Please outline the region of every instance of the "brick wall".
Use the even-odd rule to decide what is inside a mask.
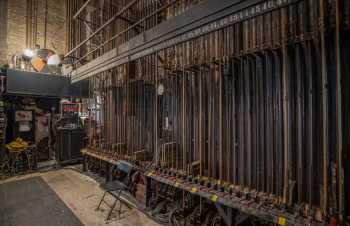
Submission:
[[[66,39],[65,41],[66,35],[66,26],[65,22],[66,14],[66,6],[65,1],[61,0],[60,1],[54,0],[47,0],[48,11],[47,14],[47,20],[46,43],[46,48],[51,49],[59,53],[64,53],[65,51]],[[38,8],[38,18],[37,31],[38,29],[37,38],[37,43],[44,49],[45,37],[45,0],[39,0],[38,3],[39,7]]]
[[[26,17],[27,7],[26,0],[8,0],[7,23],[7,48],[8,46],[7,53],[7,59],[14,54],[22,52],[26,47]]]
[[[25,48],[31,46],[26,46],[27,34],[27,23],[29,18],[27,8],[29,0],[0,0],[0,65],[7,63],[11,56],[17,53],[21,53]],[[66,13],[66,0],[47,0],[47,9],[48,7],[47,15],[46,48],[51,49],[59,53],[64,53],[66,50],[66,27],[65,23]],[[37,38],[35,42],[40,45],[41,48],[44,48],[45,36],[45,0],[31,0],[34,1],[38,1],[37,24]]]
[[[7,0],[0,0],[0,66],[6,63],[7,53]]]

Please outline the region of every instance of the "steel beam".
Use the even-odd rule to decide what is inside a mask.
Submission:
[[[73,16],[74,21],[76,19],[77,19],[80,14],[88,5],[91,1],[92,0],[87,0],[81,7],[80,9],[79,7],[79,9]]]

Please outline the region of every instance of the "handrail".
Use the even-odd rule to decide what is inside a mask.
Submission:
[[[92,50],[88,52],[83,56],[78,59],[73,63],[74,65],[78,63],[82,60],[89,56],[91,54],[98,50],[118,37],[130,30],[137,26],[149,18],[153,16],[163,10],[175,4],[178,0],[174,0],[164,5],[156,10],[152,13],[143,18],[129,27],[116,34],[109,39],[104,42]],[[70,51],[70,52],[66,54],[66,56],[70,54],[73,51]]]
[[[80,14],[87,6],[91,1],[92,0],[87,0],[83,5],[75,14],[73,17],[74,21]]]
[[[70,55],[70,54],[74,52],[91,39],[98,33],[120,16],[123,13],[128,9],[135,3],[139,0],[133,0],[123,8],[116,14],[100,27],[88,37],[83,41],[80,43],[66,54],[65,55],[64,57],[66,57]]]

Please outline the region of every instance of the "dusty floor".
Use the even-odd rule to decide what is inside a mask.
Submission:
[[[103,194],[103,190],[101,189],[96,181],[87,176],[82,174],[75,170],[68,168],[62,169],[52,171],[35,173],[11,178],[1,181],[0,184],[16,180],[19,180],[31,177],[40,176],[51,187],[64,203],[68,206],[84,225],[91,226],[100,226],[104,225],[113,226],[156,226],[160,225],[153,221],[141,212],[135,209],[130,210],[125,208],[120,218],[119,219],[118,214],[114,214],[112,219],[107,222],[105,221],[108,211],[108,207],[102,205],[100,210],[96,210],[99,201]]]

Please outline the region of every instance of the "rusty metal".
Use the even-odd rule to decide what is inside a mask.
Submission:
[[[283,107],[284,137],[284,172],[283,179],[284,177],[283,202],[286,203],[289,201],[289,180],[290,152],[290,112],[289,108],[290,108],[289,104],[290,98],[289,84],[290,86],[288,68],[289,67],[288,62],[288,50],[286,45],[287,37],[287,21],[286,9],[282,9],[282,22],[281,20],[282,26],[282,45],[283,67]]]
[[[335,33],[335,38],[336,70],[336,113],[337,117],[336,121],[337,139],[336,143],[337,153],[336,162],[337,160],[337,186],[338,200],[338,204],[337,208],[339,213],[339,219],[342,223],[344,220],[344,215],[343,217],[344,209],[344,181],[343,158],[343,109],[342,105],[343,100],[342,95],[343,95],[342,88],[342,84],[343,80],[342,77],[341,54],[341,13],[340,15],[341,9],[341,4],[339,0],[335,0]]]
[[[320,34],[321,56],[321,63],[322,85],[322,132],[323,130],[322,136],[323,144],[322,142],[323,156],[323,180],[322,195],[323,193],[322,200],[322,206],[324,210],[327,208],[328,202],[328,197],[329,175],[329,133],[329,125],[328,90],[327,58],[325,34],[325,5],[324,7],[325,2],[324,0],[320,0]]]
[[[330,10],[329,1],[301,0],[287,6],[256,16],[160,50],[156,52],[118,66],[110,71],[101,73],[90,79],[91,97],[99,107],[94,114],[96,125],[90,125],[91,131],[89,148],[93,152],[105,157],[128,160],[145,166],[151,165],[161,176],[150,176],[154,179],[168,183],[172,180],[184,181],[180,188],[187,192],[186,183],[199,189],[203,199],[213,193],[229,203],[228,197],[239,198],[243,205],[251,205],[254,210],[264,207],[272,210],[290,212],[292,219],[300,219],[311,224],[317,221],[326,224],[329,217],[335,217],[340,221],[344,219],[345,206],[344,165],[347,144],[345,132],[349,130],[345,116],[349,105],[344,94],[349,81],[345,77],[347,72],[342,64],[344,60],[344,31],[341,22],[339,0],[335,0],[335,11]],[[139,3],[138,7],[146,7],[145,12],[139,12],[139,17],[145,17],[158,7]],[[142,24],[143,32],[154,26],[157,22],[147,18]],[[170,18],[187,9],[184,5],[179,11],[168,10],[165,16]]]

